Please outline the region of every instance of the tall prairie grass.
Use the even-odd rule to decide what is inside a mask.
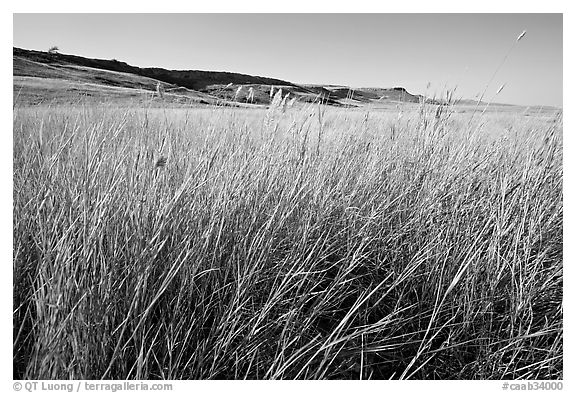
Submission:
[[[288,379],[344,378],[349,379],[429,379],[562,378],[563,353],[562,290],[562,118],[556,115],[486,114],[469,121],[469,114],[455,114],[452,108],[423,105],[404,110],[403,114],[310,107],[281,111],[276,105],[266,111],[217,108],[162,110],[73,105],[14,108],[13,178],[14,377],[41,379],[207,379],[211,378]]]

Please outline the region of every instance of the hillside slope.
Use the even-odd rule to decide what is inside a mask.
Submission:
[[[89,96],[102,99],[112,96],[119,98],[144,99],[149,98],[159,83],[166,93],[162,100],[172,102],[210,104],[218,102],[233,104],[270,104],[270,91],[280,89],[291,98],[304,102],[313,102],[318,100],[331,105],[361,106],[373,103],[421,102],[422,96],[410,94],[403,88],[368,88],[354,89],[344,86],[322,85],[300,85],[279,79],[235,73],[193,70],[169,70],[161,68],[139,68],[117,60],[92,59],[79,56],[13,48],[14,93],[19,99],[36,103],[48,100],[64,100],[78,96]]]

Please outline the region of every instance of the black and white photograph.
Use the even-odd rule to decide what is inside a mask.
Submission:
[[[111,389],[110,385],[74,381],[118,381],[128,390],[175,390],[159,382],[213,380],[501,381],[484,391],[564,389],[563,156],[563,13],[331,13],[328,7],[323,13],[117,13],[13,13],[12,138],[5,146],[12,151],[12,255],[12,382],[14,391],[86,391]]]

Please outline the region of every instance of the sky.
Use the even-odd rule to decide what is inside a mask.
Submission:
[[[456,97],[472,99],[485,91],[484,100],[510,104],[562,106],[563,14],[13,14],[13,43],[15,47],[45,51],[57,45],[61,53],[104,59],[116,59],[136,66],[235,72],[281,79],[295,83],[344,85],[354,87],[405,87],[410,93],[437,96],[456,88]],[[518,42],[517,37],[525,30],[527,34]]]

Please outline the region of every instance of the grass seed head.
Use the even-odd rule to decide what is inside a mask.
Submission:
[[[158,158],[155,165],[155,168],[161,168],[165,166],[167,162],[167,158],[163,156],[162,156]]]
[[[525,36],[526,32],[526,30],[525,30],[518,36],[517,41],[519,41]]]

